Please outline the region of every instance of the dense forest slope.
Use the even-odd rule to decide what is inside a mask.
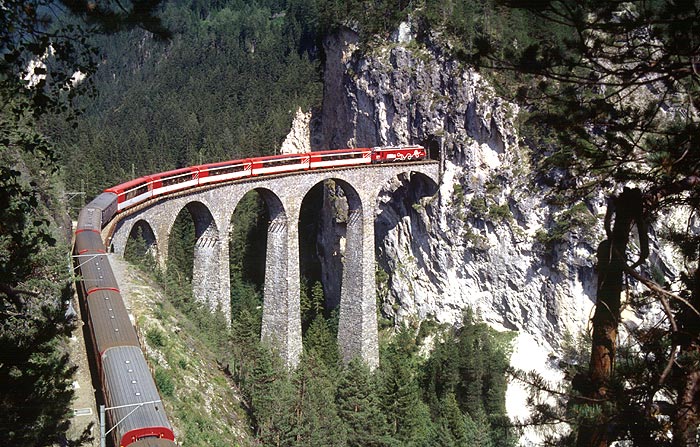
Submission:
[[[400,25],[394,17],[379,27],[392,31],[391,38],[368,40],[364,33],[379,26],[371,12],[359,19],[360,33],[332,25],[342,12],[322,9],[312,2],[267,2],[218,4],[177,2],[167,5],[162,17],[176,34],[171,42],[158,42],[137,31],[100,41],[104,51],[95,82],[101,95],[89,104],[75,131],[61,133],[63,165],[74,187],[93,194],[105,187],[142,174],[199,163],[277,151],[299,109],[314,112],[311,147],[319,149],[339,147],[413,143],[426,145],[442,162],[443,179],[439,199],[420,208],[405,207],[400,199],[387,195],[378,224],[381,268],[390,272],[384,313],[398,321],[413,316],[454,323],[468,306],[474,306],[491,322],[509,329],[526,329],[548,347],[556,346],[564,333],[580,331],[588,317],[593,300],[593,254],[605,201],[594,197],[571,208],[550,205],[543,200],[549,189],[533,168],[541,155],[518,143],[518,106],[500,99],[491,85],[457,59],[455,45],[469,40],[465,35],[459,41],[446,37],[460,29],[460,20],[489,21],[490,31],[505,33],[504,21],[523,20],[518,14],[448,19],[444,33],[430,31],[433,10],[422,10],[423,18]],[[655,255],[654,270],[668,271],[670,263]],[[337,289],[338,273],[326,273],[327,288]],[[509,32],[522,39],[522,26],[516,26]],[[350,15],[359,14],[350,1]]]
[[[203,162],[210,162],[246,156],[274,153],[288,131],[293,117],[299,107],[307,108],[319,104],[322,87],[318,60],[312,60],[303,47],[300,25],[278,2],[233,2],[229,4],[174,2],[168,4],[163,13],[163,21],[175,33],[171,41],[159,42],[140,30],[98,40],[99,46],[104,49],[95,82],[99,95],[95,101],[86,101],[86,110],[73,132],[59,131],[57,136],[63,142],[62,159],[68,177],[93,195],[103,188],[137,176]]]

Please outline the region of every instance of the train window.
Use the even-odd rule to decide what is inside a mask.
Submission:
[[[147,192],[148,192],[148,185],[142,185],[142,186],[135,188],[132,189],[126,192],[125,195],[126,200],[130,200],[131,199]]]
[[[326,158],[342,158],[347,159],[358,158],[362,158],[363,155],[362,152],[353,152],[349,153],[345,152],[338,152],[340,153],[325,154],[321,157]]]
[[[245,170],[246,164],[238,164],[236,165],[226,166],[219,168],[215,168],[210,170],[210,175],[214,176],[219,175],[223,175],[231,173],[238,172]]]
[[[163,187],[169,186],[181,183],[192,179],[191,173],[187,173],[176,176],[165,178],[161,180]]]
[[[269,160],[263,162],[265,166],[269,167],[282,166],[296,164],[301,163],[302,159],[301,157],[291,157],[293,158],[288,158]]]

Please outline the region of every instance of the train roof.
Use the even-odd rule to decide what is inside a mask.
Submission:
[[[310,153],[310,155],[314,155],[321,154],[319,155],[329,154],[350,153],[371,151],[371,148],[344,148],[342,149],[336,149],[320,151],[315,151]]]
[[[152,179],[175,176],[180,174],[184,174],[198,171],[197,166],[191,166],[193,167],[188,167],[176,169],[150,175],[148,177]]]
[[[74,248],[74,253],[77,255],[81,255],[78,259],[78,264],[89,261],[90,256],[86,255],[95,254],[106,253],[106,249],[100,234],[99,232],[91,231],[79,231],[80,233],[76,238]]]
[[[306,153],[295,153],[283,154],[253,157],[249,158],[254,161],[267,160],[285,159],[290,158],[297,158],[308,157],[313,153],[308,152]]]
[[[242,159],[232,160],[210,163],[198,166],[199,169],[203,169],[216,168],[231,165],[235,165],[248,163],[252,162],[250,158],[246,158]]]
[[[147,184],[152,182],[151,176],[143,176],[115,186],[109,188],[104,191],[106,193],[113,193],[118,194],[130,189],[137,187],[141,185]]]
[[[165,439],[151,438],[146,438],[137,441],[129,445],[129,447],[175,447],[178,445],[173,441]]]
[[[108,397],[110,406],[115,407],[138,404],[160,400],[155,384],[140,347],[132,346],[111,348],[103,354],[102,361],[105,392]],[[159,403],[147,403],[140,406],[130,406],[111,410],[111,420],[115,423],[126,417],[115,429],[119,440],[129,432],[140,431],[145,428],[164,428],[172,432],[163,404]]]
[[[103,192],[93,199],[86,207],[92,208],[96,208],[102,210],[106,209],[113,205],[113,202],[115,198],[114,193],[105,193]]]
[[[108,260],[107,255],[102,254],[98,254],[93,257],[79,258],[80,272],[80,279],[87,294],[93,293],[92,291],[100,289],[109,289],[118,290],[118,285]]]
[[[129,318],[128,313],[120,293],[109,290],[99,290],[89,295],[87,302],[87,306],[91,326],[94,336],[97,349],[101,355],[111,348],[122,346],[133,346],[140,347],[139,341],[135,330]]]
[[[102,227],[102,209],[101,209],[88,205],[80,211],[78,218],[77,225],[77,232],[88,231],[100,232]]]

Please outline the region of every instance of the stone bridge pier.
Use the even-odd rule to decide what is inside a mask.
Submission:
[[[155,199],[140,209],[119,215],[110,240],[112,251],[123,255],[129,237],[136,227],[149,235],[159,266],[166,267],[168,241],[177,215],[186,208],[195,223],[196,244],[194,250],[193,283],[194,296],[213,310],[220,309],[230,320],[231,310],[229,263],[229,235],[233,213],[241,198],[251,190],[257,191],[267,204],[270,220],[267,232],[267,240],[262,331],[262,339],[275,346],[289,367],[297,366],[302,350],[300,303],[299,233],[299,220],[302,202],[314,186],[330,178],[343,188],[349,206],[340,301],[338,342],[343,360],[347,362],[359,355],[372,369],[379,363],[376,306],[374,219],[379,192],[400,174],[419,175],[438,185],[438,163],[429,161],[403,165],[391,164],[322,171],[308,171],[296,174],[254,178],[180,192],[175,195]]]

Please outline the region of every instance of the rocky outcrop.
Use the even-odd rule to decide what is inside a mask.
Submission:
[[[466,308],[475,309],[485,321],[497,328],[517,331],[511,362],[515,368],[534,369],[552,382],[562,379],[556,356],[567,333],[576,336],[588,326],[596,293],[595,251],[603,237],[602,224],[605,208],[603,195],[567,209],[553,205],[547,200],[549,179],[534,175],[535,160],[542,154],[519,143],[517,128],[518,106],[501,99],[481,74],[447,56],[448,43],[433,44],[416,41],[410,24],[403,23],[390,42],[363,44],[352,30],[342,30],[325,41],[324,100],[317,140],[322,148],[421,144],[427,148],[431,157],[440,161],[441,178],[435,195],[429,182],[416,175],[397,178],[379,195],[375,228],[378,266],[377,285],[383,315],[398,324],[429,319],[448,324],[459,324]],[[319,250],[324,271],[324,285],[341,280],[343,219],[328,218],[319,237],[321,246],[340,240],[329,253]],[[653,245],[645,274],[673,279],[678,277],[673,251],[659,244],[652,233]],[[526,416],[526,390],[517,381],[509,384],[506,399],[508,414],[516,419]],[[659,313],[651,309],[643,315],[625,312],[622,331],[657,320]],[[526,433],[520,444],[538,443],[538,433]],[[688,222],[689,216],[665,218],[664,225]],[[329,188],[327,198],[337,193]]]
[[[311,151],[310,126],[312,116],[312,112],[309,111],[305,112],[300,108],[299,108],[292,123],[290,131],[280,147],[280,154],[306,153]]]

